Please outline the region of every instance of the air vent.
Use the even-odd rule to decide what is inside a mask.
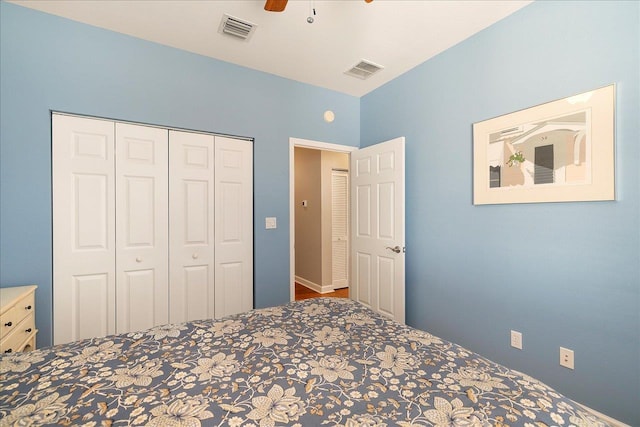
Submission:
[[[361,60],[360,62],[350,69],[345,72],[345,74],[358,78],[362,79],[366,79],[377,72],[384,68],[383,67],[366,60]]]
[[[219,33],[229,35],[239,39],[246,40],[250,39],[254,32],[257,25],[232,16],[227,14],[226,13],[223,17],[218,30]]]

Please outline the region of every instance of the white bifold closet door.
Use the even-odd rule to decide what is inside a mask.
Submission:
[[[253,215],[252,142],[225,137],[176,131],[170,131],[170,210],[170,322],[178,322],[224,316],[250,310],[253,306]]]
[[[167,261],[168,245],[168,130],[159,128],[119,123],[115,123],[116,159],[115,163],[116,179],[116,207],[115,211],[116,251],[116,332],[120,333],[145,329],[168,322],[168,265]]]
[[[253,184],[252,172],[253,168],[252,144],[248,141],[241,141],[226,137],[216,137],[215,156],[216,181],[215,186],[216,201],[215,208],[215,243],[216,265],[215,281],[216,285],[215,306],[216,318],[250,310],[253,306]]]
[[[53,114],[53,195],[54,343],[59,344],[80,339],[139,330],[166,323],[218,317],[251,309],[253,305],[253,227],[252,142],[244,140],[95,119]]]
[[[115,143],[115,128],[113,122],[91,119],[54,115],[52,125],[53,244],[53,333],[55,344],[69,342],[83,338],[108,335],[116,332],[115,235],[115,172],[114,165]]]
[[[170,197],[169,212],[171,220],[170,229],[170,253],[169,258],[171,275],[170,286],[170,323],[215,317],[215,255],[214,226],[213,222],[215,193],[214,170],[214,136],[176,131],[170,131]]]

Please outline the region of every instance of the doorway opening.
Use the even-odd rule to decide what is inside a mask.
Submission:
[[[303,299],[324,296],[348,297],[349,273],[349,154],[358,148],[301,139],[290,138],[290,300]]]

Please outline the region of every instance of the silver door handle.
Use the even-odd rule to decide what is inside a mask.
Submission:
[[[396,253],[400,253],[401,252],[401,248],[398,246],[394,246],[396,247],[386,247],[386,249],[388,249]]]

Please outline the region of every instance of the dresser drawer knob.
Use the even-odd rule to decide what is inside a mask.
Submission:
[[[33,306],[29,305],[25,307],[26,310],[30,310],[33,308],[31,307]]]
[[[6,350],[5,349],[4,353],[12,353],[12,349],[10,348]]]
[[[9,327],[13,326],[12,325],[12,322],[10,321],[6,323],[5,322],[4,326]]]
[[[32,328],[29,328],[25,330],[26,333],[30,333],[32,330]]]

